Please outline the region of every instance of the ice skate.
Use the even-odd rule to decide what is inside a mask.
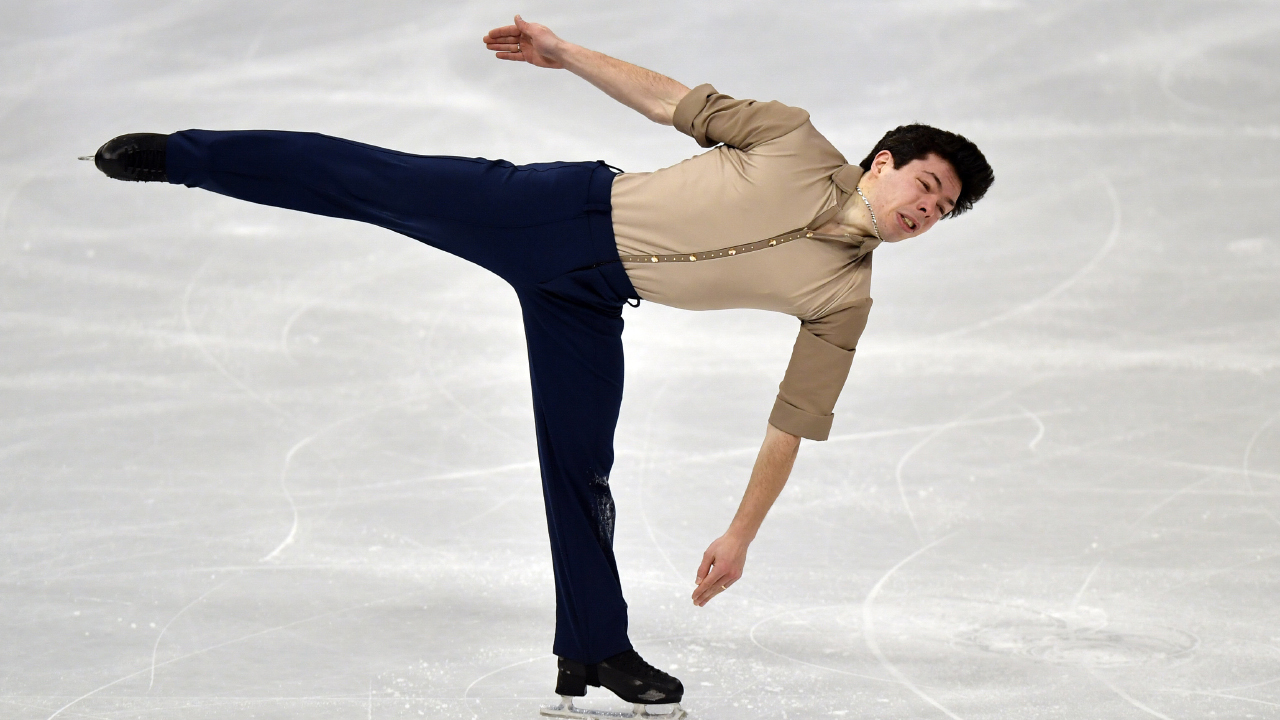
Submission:
[[[167,182],[166,167],[166,147],[168,135],[149,133],[134,133],[116,137],[104,144],[93,157],[96,167],[110,178],[127,181],[148,182]]]
[[[560,704],[542,707],[539,714],[549,717],[613,720],[624,720],[636,718],[659,718],[665,720],[680,720],[688,715],[679,705],[683,692],[683,687],[679,680],[648,664],[633,650],[629,650],[592,665],[587,665],[560,657],[556,692],[561,698]],[[631,711],[610,711],[575,707],[574,698],[584,696],[588,685],[606,688],[623,700],[633,704]],[[650,708],[665,708],[652,713]]]

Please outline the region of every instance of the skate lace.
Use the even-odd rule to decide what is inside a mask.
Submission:
[[[153,179],[158,178],[164,174],[164,163],[165,159],[163,151],[133,148],[126,152],[123,160],[128,172],[135,177],[142,179]]]
[[[638,678],[670,680],[675,680],[671,676],[646,662],[632,649],[609,659],[607,662],[619,670]]]

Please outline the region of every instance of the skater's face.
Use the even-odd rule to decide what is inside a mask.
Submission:
[[[859,184],[871,205],[877,221],[881,239],[885,242],[896,242],[919,235],[927,231],[953,208],[961,190],[961,184],[951,164],[934,154],[910,162],[899,168],[894,166],[892,154],[886,150],[875,155],[871,169],[866,172]]]

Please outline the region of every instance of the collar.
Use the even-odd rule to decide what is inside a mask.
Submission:
[[[813,230],[824,225],[834,217],[853,193],[864,172],[860,166],[845,164],[832,175],[832,181],[841,191],[840,196],[835,204],[821,212],[806,226],[806,230]],[[877,247],[882,242],[873,236],[833,235],[822,234],[817,236],[823,239],[835,240],[859,247],[860,251],[856,257],[861,257]]]
[[[846,164],[834,173],[832,177],[833,182],[846,194],[853,193],[864,171],[859,165],[854,165]]]

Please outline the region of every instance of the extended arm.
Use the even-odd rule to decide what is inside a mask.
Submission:
[[[739,508],[726,533],[711,543],[705,553],[696,578],[697,586],[692,596],[694,604],[702,606],[741,577],[749,544],[755,537],[766,515],[787,482],[799,449],[800,438],[778,429],[770,424],[753,468],[750,479]]]
[[[660,124],[672,125],[675,108],[690,89],[666,76],[562,40],[544,25],[524,22],[518,14],[514,24],[493,29],[482,39],[488,49],[496,51],[496,57],[505,60],[527,62],[538,67],[566,69],[584,79],[616,100]]]

